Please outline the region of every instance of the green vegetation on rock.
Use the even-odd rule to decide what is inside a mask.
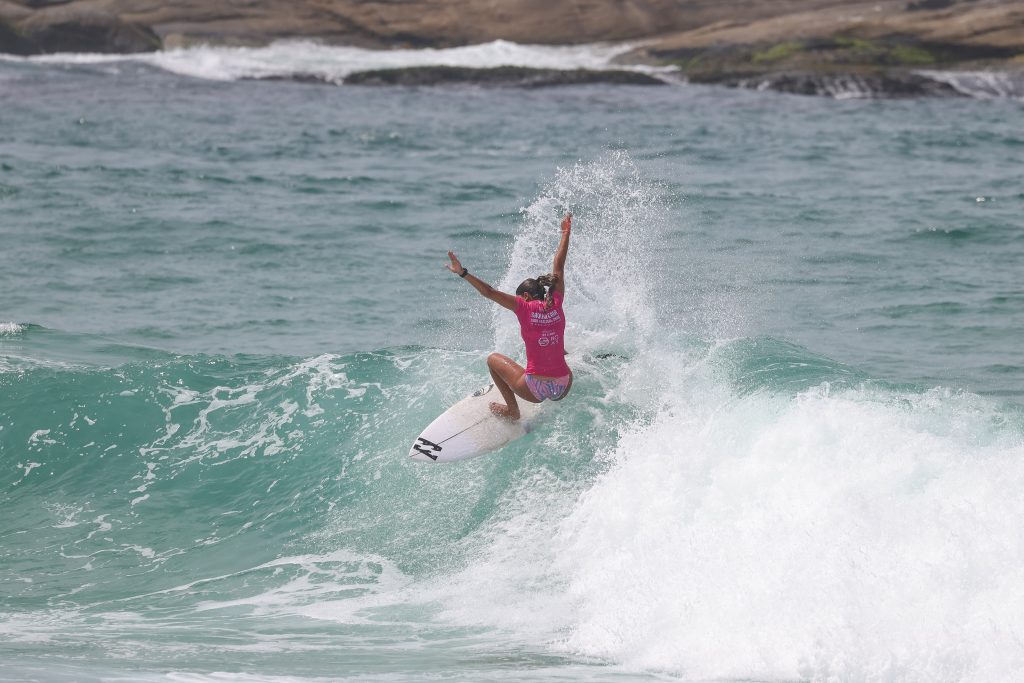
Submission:
[[[892,53],[898,63],[910,66],[912,65],[916,66],[931,65],[938,61],[934,55],[928,51],[922,48],[908,45],[899,45],[892,48]]]
[[[775,45],[767,49],[754,52],[750,60],[756,64],[768,64],[782,61],[804,50],[805,48],[805,43],[801,41],[786,41]]]
[[[673,62],[693,81],[713,82],[722,78],[753,77],[769,73],[794,72],[832,74],[840,72],[856,74],[880,73],[892,68],[903,69],[934,65],[953,60],[956,50],[922,44],[903,37],[895,37],[888,39],[867,39],[854,36],[838,35],[833,37],[783,41],[770,44],[721,46],[675,54]]]
[[[787,65],[805,67],[809,66],[835,64],[870,66],[920,66],[934,64],[941,60],[927,48],[921,45],[897,40],[888,41],[872,40],[848,36],[836,36],[826,39],[795,41],[786,41],[751,51],[749,60],[752,65],[769,66]]]

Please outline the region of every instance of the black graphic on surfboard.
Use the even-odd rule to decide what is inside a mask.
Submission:
[[[489,408],[490,402],[496,398],[497,391],[490,385],[453,405],[427,426],[413,444],[408,454],[414,461],[432,463],[445,463],[478,456],[501,448],[510,442],[529,433],[540,410],[539,405],[525,402],[520,406],[521,420],[512,421],[496,416]]]
[[[412,449],[436,461],[438,456],[435,453],[442,451],[442,446],[434,443],[422,437],[418,437],[417,442]],[[428,447],[431,450],[427,450]]]

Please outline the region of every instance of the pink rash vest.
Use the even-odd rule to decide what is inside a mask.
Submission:
[[[551,377],[562,377],[571,373],[564,359],[564,338],[565,318],[562,308],[563,294],[556,291],[552,293],[553,305],[548,309],[545,300],[527,301],[520,297],[516,298],[515,313],[520,323],[522,337],[525,343],[527,362],[525,370],[527,374]]]

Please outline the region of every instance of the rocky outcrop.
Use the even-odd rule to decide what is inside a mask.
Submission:
[[[4,0],[0,0],[0,53],[23,55],[31,54],[37,51],[35,47],[23,34],[17,27],[18,23],[29,17],[33,13],[30,8]]]
[[[524,87],[528,88],[602,83],[624,85],[666,85],[665,81],[643,73],[621,70],[563,70],[516,67],[503,67],[483,69],[443,66],[375,70],[353,73],[344,80],[346,85],[380,86],[385,85],[416,86],[430,86],[459,84],[490,87]]]
[[[918,0],[909,3],[884,1],[869,3],[850,3],[840,8],[816,8],[776,17],[708,26],[661,37],[631,55],[636,59],[677,64],[690,81],[795,93],[844,97],[887,97],[942,96],[963,94],[945,81],[930,77],[924,72],[950,70],[1019,69],[1024,51],[1024,4],[994,0]]]
[[[697,27],[705,19],[726,15],[720,10],[706,14],[716,4],[710,0],[691,2],[702,10],[696,13],[679,11],[677,0],[577,0],[558,2],[547,0],[324,0],[183,0],[162,3],[151,0],[69,0],[48,8],[45,0],[0,0],[27,9],[35,14],[59,8],[107,13],[130,25],[149,27],[168,47],[204,42],[253,46],[288,37],[314,38],[333,43],[369,47],[444,47],[504,39],[524,43],[563,44],[636,39],[669,30]],[[740,0],[747,5],[755,5],[755,0]]]
[[[0,17],[0,52],[17,55],[28,55],[37,52],[36,47],[18,30],[8,22]]]
[[[957,64],[982,64],[1011,60],[1017,53],[1012,49],[981,45],[924,43],[906,35],[870,39],[839,35],[826,38],[792,39],[774,43],[762,43],[662,50],[652,49],[657,58],[677,64],[692,81],[710,83],[757,78],[770,75],[800,72],[827,75],[875,76],[887,73],[899,74],[910,69],[937,68]]]
[[[41,52],[135,53],[153,51],[162,48],[162,42],[153,30],[144,25],[125,21],[114,14],[104,10],[73,3],[43,9],[33,13],[18,26],[23,36]]]
[[[261,45],[280,38],[313,38],[324,42],[374,48],[455,46],[503,39],[525,43],[564,44],[645,39],[644,45],[623,58],[628,61],[677,65],[690,81],[813,94],[833,94],[846,89],[898,96],[948,94],[948,87],[921,74],[922,70],[975,69],[1024,64],[1024,2],[1015,0],[659,0],[304,0],[0,0],[0,52],[23,54],[60,51],[135,52],[194,44]],[[363,76],[365,82],[407,84],[470,82],[484,84],[541,84],[581,77],[487,71],[476,73],[433,68]]]
[[[837,4],[804,2],[794,11],[777,13],[766,18],[739,14],[730,21],[707,24],[695,29],[664,33],[643,49],[653,54],[669,54],[681,51],[731,46],[776,44],[786,41],[824,39],[840,36],[871,41],[892,40],[901,37],[915,43],[1001,49],[1019,54],[1024,53],[1024,5],[1018,0],[943,0],[937,9],[927,0],[907,2],[903,0],[854,1]]]
[[[27,8],[7,3],[0,17],[14,17],[16,22],[0,18],[0,51],[17,54],[29,54],[58,52],[133,53],[153,51],[162,48],[162,42],[155,32],[147,26],[126,21],[111,12],[77,3],[62,4],[43,8],[30,12],[16,12]]]
[[[704,40],[703,45],[760,42],[767,38],[747,34],[771,32],[773,26],[787,38],[805,34],[827,35],[849,24],[906,14],[915,16],[912,29],[942,33],[943,28],[959,23],[955,13],[965,5],[963,0],[936,11],[924,7],[940,0],[918,0],[912,12],[903,0],[884,0],[869,3],[846,0],[541,0],[177,0],[170,3],[151,0],[0,0],[0,16],[17,29],[28,15],[51,14],[45,22],[54,22],[54,11],[112,15],[129,26],[149,27],[168,47],[201,42],[255,45],[286,37],[317,38],[328,42],[368,47],[440,47],[478,43],[502,39],[523,43],[564,44],[642,39],[667,35],[665,49],[671,49],[676,36],[689,48]],[[997,25],[1002,7],[1021,3],[1010,0],[974,0],[976,18],[983,16],[982,7],[996,6],[986,21]],[[16,19],[3,7],[18,8]]]
[[[537,88],[558,86],[600,84],[633,85],[649,86],[668,85],[666,81],[640,72],[621,70],[592,70],[582,69],[572,70],[544,69],[508,66],[491,68],[478,68],[443,66],[424,66],[360,71],[348,75],[343,81],[343,85],[417,87],[450,86]],[[337,81],[313,74],[299,74],[285,76],[254,77],[248,80],[292,81],[301,83],[337,85]]]

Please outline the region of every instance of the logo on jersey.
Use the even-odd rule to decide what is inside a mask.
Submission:
[[[554,324],[562,320],[557,310],[545,311],[547,312],[539,311],[531,312],[531,319],[533,324],[542,325],[547,325]]]

